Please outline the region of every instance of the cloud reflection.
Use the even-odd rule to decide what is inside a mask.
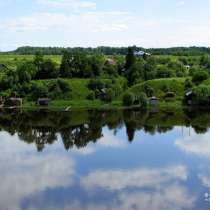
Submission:
[[[194,132],[190,135],[192,136],[186,136],[180,139],[177,139],[174,144],[184,151],[188,153],[190,153],[202,156],[210,156],[210,132],[209,132],[205,134],[199,135]]]
[[[0,178],[1,182],[0,193],[0,210],[17,210],[21,209],[21,203],[23,199],[36,193],[41,192],[47,189],[47,188],[64,187],[71,185],[72,181],[71,177],[74,175],[74,161],[71,159],[63,155],[48,153],[43,155],[31,152],[35,149],[24,143],[19,142],[16,136],[12,137],[6,133],[2,132],[0,135],[0,146],[2,150],[0,154]]]

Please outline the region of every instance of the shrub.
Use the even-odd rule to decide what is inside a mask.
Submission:
[[[186,79],[184,85],[185,90],[188,90],[192,88],[193,86],[193,84],[191,80],[190,79]]]
[[[200,70],[201,71],[197,71],[193,76],[192,81],[195,83],[200,83],[205,80],[208,79],[208,73],[206,71]]]
[[[199,86],[194,88],[193,91],[194,96],[193,100],[195,104],[207,106],[208,105],[210,105],[210,86],[204,85],[199,85]]]
[[[106,96],[105,101],[110,102],[113,100],[114,96],[114,91],[111,89],[107,89],[106,94]]]
[[[90,91],[89,95],[87,97],[88,100],[95,100],[95,92],[94,91]]]
[[[42,84],[38,84],[34,83],[31,88],[31,90],[32,98],[36,100],[36,99],[44,97],[48,97],[48,88]]]
[[[132,106],[134,104],[135,98],[134,94],[130,92],[128,92],[124,94],[123,99],[123,104],[126,106]]]
[[[143,108],[147,107],[148,105],[148,99],[145,93],[141,92],[141,94],[140,92],[137,98],[138,105],[139,105]]]

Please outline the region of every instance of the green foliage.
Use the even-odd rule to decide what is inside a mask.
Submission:
[[[142,107],[142,108],[146,108],[148,105],[148,99],[145,93],[144,92],[140,92],[137,97],[135,103],[136,103]]]
[[[193,91],[193,99],[192,99],[194,104],[205,106],[209,106],[210,104],[210,86],[204,85],[199,85],[199,86],[194,88]]]
[[[91,91],[87,97],[88,100],[95,100],[95,92],[93,91]]]
[[[131,92],[126,92],[123,97],[123,104],[126,106],[132,106],[134,103],[135,99],[135,95]]]
[[[194,74],[192,80],[195,84],[198,84],[204,81],[205,80],[207,80],[209,75],[206,71],[202,70],[204,71],[198,71],[195,73]]]
[[[185,79],[183,78],[169,78],[165,79],[158,79],[147,81],[133,86],[128,90],[130,91],[137,95],[141,92],[145,92],[145,85],[146,85],[150,86],[153,90],[154,91],[153,95],[159,98],[163,98],[168,91],[174,92],[176,95],[176,97],[183,97],[184,93],[184,85]]]
[[[126,57],[126,61],[125,66],[126,71],[127,71],[135,64],[136,58],[135,57],[133,48],[129,47],[128,50]]]
[[[170,68],[165,66],[161,66],[157,69],[157,73],[156,78],[169,78],[177,76],[176,75],[176,73],[172,70],[170,70]]]
[[[193,87],[193,83],[192,83],[191,79],[187,78],[185,81],[184,85],[184,89],[187,90],[191,89]]]
[[[33,83],[31,87],[31,96],[33,100],[37,100],[39,98],[48,97],[49,95],[48,88],[44,85],[40,83]]]

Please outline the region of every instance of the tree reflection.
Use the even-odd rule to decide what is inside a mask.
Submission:
[[[176,126],[190,126],[194,128],[195,132],[200,133],[206,133],[210,125],[210,113],[196,110],[166,111],[161,111],[154,113],[147,111],[143,111],[136,109],[138,110],[121,110],[99,111],[96,110],[92,111],[81,111],[63,112],[49,111],[11,112],[5,111],[0,114],[0,129],[8,132],[12,135],[17,134],[21,140],[29,144],[35,144],[38,151],[42,151],[46,145],[52,144],[57,141],[59,136],[61,137],[65,149],[68,150],[74,147],[81,148],[86,147],[91,142],[96,143],[103,135],[103,128],[106,127],[116,133],[125,125],[128,141],[132,142],[134,140],[135,132],[142,130],[151,135],[158,133],[165,133],[171,130]]]

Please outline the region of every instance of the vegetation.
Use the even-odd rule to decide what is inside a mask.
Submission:
[[[110,48],[106,47],[92,48],[36,48],[28,47],[18,48],[15,52],[0,53],[0,95],[7,98],[13,95],[24,98],[25,104],[30,104],[40,98],[48,98],[52,100],[52,104],[78,104],[82,103],[99,104],[99,106],[107,104],[124,104],[124,106],[131,106],[135,105],[144,107],[149,104],[148,98],[155,97],[162,103],[182,102],[188,104],[189,98],[185,97],[186,92],[192,91],[193,97],[193,103],[204,106],[209,104],[207,98],[207,90],[210,83],[209,77],[210,69],[210,65],[209,48],[180,48],[158,49],[146,49],[135,47],[125,48]],[[141,50],[141,53],[135,53]]]

